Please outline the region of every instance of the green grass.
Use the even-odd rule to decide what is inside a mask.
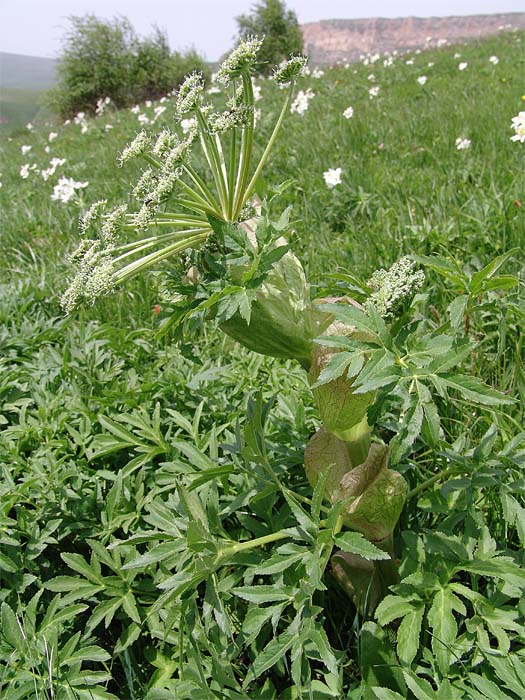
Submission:
[[[246,623],[247,602],[230,594],[232,588],[261,583],[291,585],[290,573],[257,574],[270,556],[292,556],[296,541],[246,553],[216,576],[216,590],[200,583],[157,611],[158,587],[182,557],[206,555],[206,539],[197,526],[186,532],[192,509],[176,489],[183,482],[204,503],[214,535],[242,541],[296,525],[297,510],[269,485],[255,453],[263,441],[278,479],[304,499],[313,496],[302,471],[304,445],[318,425],[317,411],[300,367],[248,353],[209,325],[182,338],[156,334],[167,315],[163,274],[152,273],[64,319],[58,304],[71,270],[65,256],[78,245],[77,217],[92,202],[106,197],[114,205],[127,200],[139,166],[116,167],[116,155],[140,128],[135,114],[107,112],[81,133],[79,124],[55,125],[2,139],[0,157],[1,264],[0,297],[0,600],[4,602],[0,689],[8,698],[48,697],[51,676],[56,698],[253,698],[362,697],[356,689],[363,676],[371,687],[387,681],[367,663],[357,635],[363,621],[327,573],[325,591],[316,591],[317,649],[307,648],[312,677],[300,691],[285,650],[247,691],[238,690],[257,654],[273,636],[271,624]],[[525,34],[513,33],[475,44],[420,53],[397,58],[393,66],[359,64],[327,70],[322,78],[302,77],[299,89],[311,88],[315,94],[305,115],[288,115],[260,189],[291,179],[274,215],[292,205],[293,243],[320,295],[338,290],[325,275],[346,268],[362,279],[406,253],[448,255],[469,275],[508,250],[522,251],[525,238],[525,144],[511,142],[510,119],[524,109]],[[481,297],[469,323],[473,350],[463,368],[516,399],[512,406],[495,409],[444,407],[446,432],[436,448],[423,437],[397,466],[413,488],[453,465],[463,465],[458,476],[433,485],[406,504],[396,541],[404,575],[424,571],[403,593],[429,607],[450,593],[448,573],[485,597],[454,616],[464,641],[491,618],[490,644],[517,664],[523,658],[524,612],[512,591],[523,572],[523,408],[525,404],[523,254],[514,254],[503,271],[520,276],[522,287]],[[498,686],[510,676],[481,650],[457,663],[436,652],[438,632],[431,623],[418,641],[421,655],[404,669],[407,684],[430,677],[445,699],[449,679],[459,699],[491,695],[470,695],[474,674]],[[456,294],[452,284],[428,270],[425,294],[437,323]],[[496,548],[513,560],[496,559],[504,580],[467,569],[461,549],[495,555]],[[279,106],[279,90],[262,80],[261,147],[270,131]],[[90,184],[66,204],[50,198],[61,175]],[[276,399],[263,435],[256,404],[246,411],[247,395]],[[44,170],[53,156],[67,159],[46,182],[35,170],[22,180],[19,168],[29,162]],[[329,190],[322,172],[341,166],[343,183]],[[366,634],[388,654],[388,642],[367,622]],[[172,123],[174,103],[170,100],[154,131]],[[293,622],[295,611],[288,605],[274,634]],[[153,551],[141,568],[122,569],[122,564]],[[162,562],[154,557],[167,540],[176,552]],[[456,137],[471,139],[471,149],[457,151]],[[224,631],[228,615],[236,632],[229,642]],[[394,416],[380,427],[386,437],[393,431]],[[355,116],[347,121],[341,113],[351,104]],[[221,468],[212,481],[203,473],[209,468]],[[369,99],[370,86],[380,85],[379,96]],[[519,686],[513,684],[507,697],[519,698]],[[58,661],[50,663],[43,639]],[[333,652],[321,653],[323,639]],[[215,602],[224,599],[227,615]],[[188,539],[190,550],[177,549]]]

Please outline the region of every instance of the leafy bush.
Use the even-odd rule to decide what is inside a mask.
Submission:
[[[275,65],[293,54],[303,52],[303,38],[295,12],[286,9],[285,3],[281,0],[262,0],[253,9],[251,15],[241,15],[235,19],[238,23],[240,39],[245,39],[251,35],[265,36],[265,40],[259,54],[258,71],[262,74],[269,74]]]
[[[63,117],[70,116],[80,111],[91,113],[95,110],[97,99],[109,97],[116,107],[120,108],[145,99],[155,99],[175,89],[189,70],[206,71],[206,63],[193,49],[186,53],[171,52],[166,35],[156,27],[153,35],[141,40],[127,18],[116,18],[111,21],[98,18],[91,14],[83,16],[74,16],[69,18],[71,26],[64,39],[64,50],[58,66],[58,86],[50,92],[49,100],[54,109]]]

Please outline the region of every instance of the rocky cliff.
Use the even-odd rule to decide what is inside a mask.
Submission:
[[[404,51],[477,39],[483,37],[514,29],[525,29],[525,12],[487,15],[477,15],[453,17],[433,17],[427,18],[411,17],[395,19],[380,18],[347,20],[326,20],[302,25],[305,51],[309,56],[311,64],[330,64],[356,60],[363,54],[381,52]]]

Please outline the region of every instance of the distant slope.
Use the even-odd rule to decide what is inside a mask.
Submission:
[[[303,24],[301,28],[303,33],[305,51],[308,55],[312,64],[332,64],[338,61],[353,61],[358,59],[361,54],[391,51],[403,51],[435,46],[441,41],[451,44],[467,40],[475,40],[515,28],[525,30],[525,12],[451,17],[411,17],[391,19],[382,18],[360,19],[335,19]]]
[[[14,88],[18,89],[42,91],[47,90],[53,85],[56,79],[56,67],[57,61],[54,59],[23,55],[4,52],[0,52],[0,88]]]

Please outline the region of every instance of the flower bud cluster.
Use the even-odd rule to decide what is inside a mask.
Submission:
[[[218,113],[211,114],[208,119],[210,129],[212,133],[224,132],[236,127],[243,128],[249,126],[254,110],[252,105],[241,104],[225,111],[220,114]]]
[[[256,62],[258,53],[264,39],[256,36],[249,36],[238,45],[226,59],[220,67],[215,76],[215,80],[225,86],[228,86],[232,78],[238,77],[243,73],[249,73],[253,68]]]
[[[392,317],[403,301],[409,298],[415,291],[421,287],[424,281],[424,273],[420,270],[416,270],[417,263],[405,255],[391,266],[388,270],[380,269],[374,272],[368,284],[374,290],[367,303],[375,306],[380,314],[385,318]]]
[[[181,85],[177,94],[176,107],[177,112],[180,116],[192,112],[200,101],[201,94],[204,88],[204,83],[202,75],[200,72],[193,72],[187,76]]]
[[[75,252],[71,255],[71,259],[77,263],[77,272],[70,285],[61,297],[61,305],[66,313],[71,312],[78,304],[82,300],[86,301],[92,305],[99,296],[112,292],[114,287],[113,278],[114,267],[110,257],[101,247],[101,242],[97,240],[93,241],[84,239]]]
[[[142,155],[150,149],[151,145],[151,139],[145,130],[141,130],[136,136],[131,143],[126,146],[118,158],[118,164],[120,167],[128,160]]]
[[[301,75],[302,75],[306,68],[308,60],[306,56],[296,55],[297,56],[292,56],[287,60],[282,62],[275,70],[271,78],[278,84],[285,85],[296,80]]]
[[[80,234],[85,235],[88,229],[99,220],[107,204],[107,200],[103,199],[93,203],[80,219],[79,224]]]

